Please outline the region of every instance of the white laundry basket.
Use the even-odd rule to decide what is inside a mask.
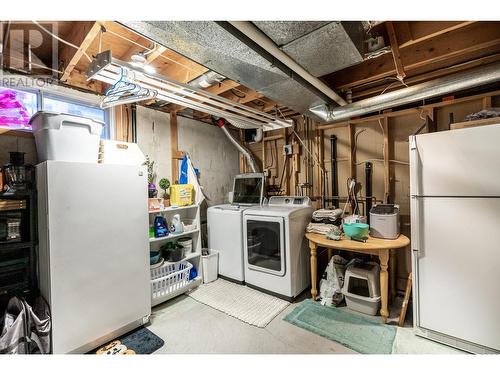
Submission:
[[[381,301],[379,280],[380,270],[380,266],[374,262],[370,262],[358,265],[349,266],[346,271],[342,291],[345,297],[347,306],[349,309],[371,315],[376,315],[380,307],[380,301]]]
[[[79,116],[46,111],[38,111],[30,120],[35,139],[39,163],[49,160],[83,162],[94,163],[98,163],[99,146],[100,136],[105,125],[101,122]]]
[[[202,260],[202,265],[203,283],[209,283],[217,280],[218,276],[218,257],[219,253],[215,250],[210,249],[208,250],[209,254],[201,256]]]
[[[167,262],[163,265],[157,268],[151,270],[151,294],[152,304],[154,305],[161,300],[167,300],[172,295],[187,288],[190,282],[189,278],[190,272],[193,266],[192,264],[186,261],[182,261],[173,263]]]

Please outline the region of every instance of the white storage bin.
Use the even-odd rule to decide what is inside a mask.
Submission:
[[[197,229],[197,225],[195,220],[189,219],[185,219],[183,220],[182,220],[184,231],[184,232],[193,231]]]
[[[143,165],[146,159],[138,145],[134,143],[125,142],[109,140],[100,140],[99,159],[99,163],[106,164],[132,165],[136,165],[138,166]]]
[[[177,240],[177,244],[183,247],[183,252],[184,256],[186,256],[193,251],[193,239],[189,237],[182,237]]]
[[[151,296],[153,304],[158,300],[167,300],[169,296],[179,292],[181,290],[186,290],[190,282],[189,277],[190,271],[194,265],[186,261],[181,261],[174,263],[165,263],[163,266],[150,270],[151,274]]]
[[[49,160],[82,162],[97,163],[99,151],[99,143],[104,124],[100,122],[87,118],[74,115],[43,111],[39,111],[31,118],[30,123],[32,127],[36,144],[38,159],[39,163]]]
[[[208,283],[217,280],[218,276],[218,251],[210,249],[208,255],[201,255],[202,261],[202,265],[203,283]]]
[[[363,264],[351,266],[347,268],[344,279],[344,283],[342,291],[346,299],[346,304],[349,309],[371,315],[376,315],[380,307],[380,287],[379,283],[380,267],[377,263],[371,262]]]

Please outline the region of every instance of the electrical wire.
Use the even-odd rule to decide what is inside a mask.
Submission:
[[[49,70],[55,73],[62,74],[63,74],[63,72],[43,65],[32,62],[30,62],[31,65],[44,69]],[[23,59],[18,58],[14,56],[9,56],[9,59],[13,59],[21,62],[25,62],[25,60]],[[21,70],[20,68],[19,70]]]
[[[354,138],[353,153],[354,154],[356,153],[357,145],[357,140],[359,135],[365,131],[366,131],[366,127],[365,129],[362,129],[357,132],[356,133]]]
[[[35,20],[31,21],[44,31],[50,35],[54,38],[65,44],[74,48],[81,52],[89,61],[90,62],[92,61],[91,57],[83,50],[79,47],[63,39],[56,35],[36,21]]]

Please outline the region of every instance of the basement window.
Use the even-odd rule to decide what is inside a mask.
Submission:
[[[105,124],[101,137],[104,138],[109,139],[109,126],[108,111],[100,108],[99,106],[94,106],[62,97],[49,97],[44,94],[43,101],[43,110],[48,111],[71,114],[88,118],[102,122]]]
[[[103,122],[105,125],[101,138],[110,139],[110,111],[101,108],[96,104],[81,101],[68,96],[60,95],[54,95],[41,91],[16,90],[10,88],[0,87],[0,128],[6,128],[12,130],[24,130],[31,131],[31,127],[29,124],[30,117],[39,110],[41,110],[72,114],[89,118]]]

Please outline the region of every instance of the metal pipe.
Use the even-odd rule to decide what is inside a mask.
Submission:
[[[225,124],[218,124],[219,128],[223,131],[228,138],[233,144],[245,157],[247,161],[251,171],[254,173],[256,173],[260,172],[257,163],[249,149],[244,146],[240,141],[233,136],[227,128]]]
[[[335,135],[331,135],[330,139],[331,145],[331,157],[332,185],[332,195],[334,196],[338,196],[339,191],[338,190],[338,179],[337,156],[337,138]],[[338,199],[333,199],[333,200],[332,204],[336,207],[338,207],[339,203]]]
[[[310,108],[310,111],[327,123],[343,120],[362,115],[415,102],[434,97],[474,87],[492,83],[500,80],[500,63],[495,63],[490,65],[467,71],[443,77],[402,89],[355,102],[341,107],[330,108],[325,104]]]
[[[365,215],[367,218],[367,223],[370,224],[370,211],[372,206],[372,202],[370,198],[372,197],[372,171],[373,166],[371,162],[366,162],[365,165],[365,193],[367,198],[366,203],[366,207]]]
[[[334,101],[340,105],[347,105],[346,101],[317,77],[315,77],[298,64],[278,47],[270,38],[252,23],[248,21],[231,21],[227,22],[216,22],[230,32],[235,32],[227,25],[229,24],[240,33],[256,45],[252,47],[259,47],[274,58],[273,64],[282,70],[288,70],[287,73],[291,73],[291,78],[295,79],[305,87],[311,89],[308,85],[315,89],[314,91],[319,92],[321,96],[326,97],[330,100]],[[289,69],[282,69],[281,65]],[[234,35],[237,37],[240,35]]]

